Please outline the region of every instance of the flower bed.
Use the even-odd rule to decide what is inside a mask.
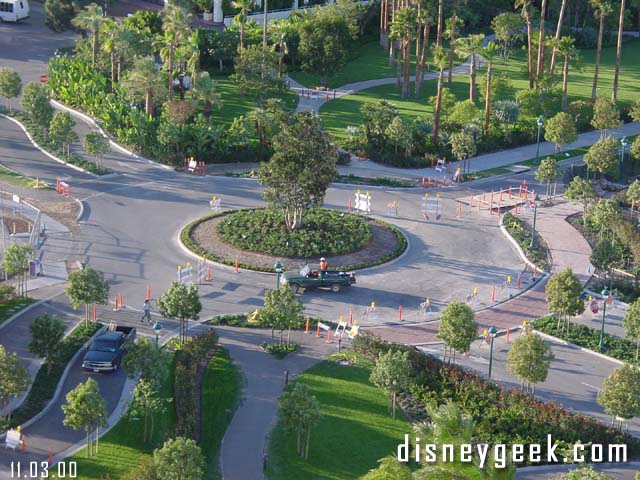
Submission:
[[[259,346],[266,352],[280,359],[282,359],[291,354],[297,351],[299,347],[295,344],[280,344],[276,342],[272,343],[265,342]]]
[[[103,324],[97,323],[90,323],[87,327],[82,322],[63,340],[53,361],[53,365],[50,374],[45,363],[39,368],[27,397],[21,405],[11,413],[11,427],[23,424],[41,411],[52,398],[64,371],[69,362],[76,353]]]
[[[403,402],[402,407],[413,418],[424,416],[424,405],[434,402],[441,403],[449,399],[455,402],[474,419],[475,425],[474,435],[475,441],[493,444],[501,443],[546,444],[549,433],[555,441],[574,443],[580,442],[585,443],[591,442],[605,445],[627,443],[629,457],[640,455],[640,440],[589,417],[567,411],[558,403],[541,401],[517,389],[504,390],[494,383],[483,379],[479,374],[456,365],[447,365],[435,357],[420,352],[414,348],[385,342],[371,334],[364,333],[353,340],[353,350],[372,359],[388,349],[409,350],[413,369],[411,386],[405,396],[412,402]]]
[[[365,219],[357,215],[332,210],[320,209],[309,210],[304,217],[304,227],[298,230],[288,231],[285,226],[283,213],[278,209],[256,209],[240,210],[230,214],[215,227],[221,240],[243,250],[279,256],[289,256],[306,258],[349,253],[360,249],[368,243],[372,236],[371,231]]]
[[[523,250],[528,259],[544,271],[548,271],[551,266],[550,254],[542,237],[535,231],[536,240],[535,247],[531,249],[531,227],[510,213],[506,213],[503,218],[503,224],[509,234],[513,237]]]
[[[596,351],[599,351],[600,330],[588,327],[584,325],[571,323],[567,331],[561,332],[556,328],[557,324],[557,319],[552,317],[543,317],[533,321],[534,328],[544,333],[549,334],[576,345]],[[636,352],[637,346],[635,342],[629,340],[605,333],[604,337],[605,351],[606,355],[619,360],[631,363],[639,363],[636,359]]]

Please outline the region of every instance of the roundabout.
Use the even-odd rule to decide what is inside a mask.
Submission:
[[[181,231],[180,238],[184,245],[195,254],[218,263],[234,266],[237,259],[239,268],[273,273],[273,264],[279,260],[285,270],[296,269],[307,264],[316,264],[321,257],[327,257],[331,270],[355,270],[386,263],[400,256],[407,249],[407,239],[397,228],[380,220],[336,210],[314,209],[309,212],[301,229],[296,231],[287,231],[278,212],[271,209],[255,208],[211,214],[191,222]]]

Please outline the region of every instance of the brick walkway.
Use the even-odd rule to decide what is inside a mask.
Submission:
[[[548,245],[553,261],[552,274],[570,267],[584,285],[592,274],[587,273],[590,266],[589,257],[592,251],[586,240],[564,218],[581,210],[573,204],[565,201],[549,207],[538,207],[536,229]],[[499,331],[520,326],[524,320],[532,320],[547,313],[546,296],[544,289],[547,279],[543,279],[527,291],[513,299],[476,313],[476,320],[479,325],[479,332],[493,324]],[[413,345],[439,342],[436,336],[439,326],[439,320],[417,325],[395,326],[372,329],[376,334],[389,341]],[[531,221],[532,212],[520,215],[526,220]]]

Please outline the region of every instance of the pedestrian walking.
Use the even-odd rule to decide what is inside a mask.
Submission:
[[[149,300],[148,299],[144,301],[143,308],[143,314],[140,320],[141,323],[143,323],[145,318],[150,325],[152,322],[150,313],[151,311],[151,305]]]

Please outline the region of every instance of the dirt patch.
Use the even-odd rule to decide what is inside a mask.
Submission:
[[[209,219],[197,225],[191,232],[191,237],[195,243],[208,252],[219,258],[234,262],[236,258],[242,263],[263,268],[273,268],[275,261],[279,260],[285,269],[291,270],[307,263],[315,267],[320,258],[284,257],[276,257],[265,254],[244,251],[222,241],[216,231],[216,225],[225,218],[224,215]],[[397,248],[400,242],[395,233],[388,228],[373,221],[368,221],[372,234],[372,239],[362,249],[348,254],[326,257],[329,264],[329,269],[333,269],[343,266],[355,265],[374,262],[383,257],[387,256]]]
[[[3,218],[7,231],[11,234],[18,234],[31,233],[32,223],[29,219],[18,215],[5,214]]]

